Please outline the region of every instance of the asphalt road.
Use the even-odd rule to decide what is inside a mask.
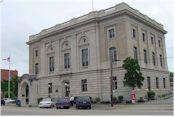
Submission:
[[[116,105],[113,107],[112,108],[108,105],[93,105],[92,109],[91,110],[81,109],[78,110],[73,107],[69,109],[54,109],[56,108],[50,109],[41,109],[37,107],[17,107],[10,105],[12,106],[2,106],[1,109],[1,114],[4,115],[173,115],[173,98],[170,98],[170,99],[155,101],[140,104],[128,105]]]

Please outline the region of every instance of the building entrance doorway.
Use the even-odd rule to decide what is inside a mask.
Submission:
[[[22,102],[25,104],[23,105],[29,104],[29,86],[25,81],[22,85],[21,89],[22,93]]]
[[[69,81],[65,81],[63,82],[64,88],[63,86],[64,90],[63,88],[64,93],[63,91],[65,97],[69,97],[70,91],[70,85]]]

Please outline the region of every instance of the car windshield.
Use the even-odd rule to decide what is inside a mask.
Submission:
[[[44,102],[48,101],[52,101],[51,100],[50,98],[46,98],[41,100]]]
[[[87,100],[90,101],[90,98],[86,96],[81,96],[83,97],[77,97],[77,99],[83,101],[83,100]]]

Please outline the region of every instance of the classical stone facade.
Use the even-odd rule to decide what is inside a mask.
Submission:
[[[144,78],[143,87],[139,89],[136,89],[137,93],[137,98],[144,97],[149,89],[155,91],[157,96],[163,93],[167,93],[170,89],[165,46],[165,39],[164,35],[166,32],[163,28],[163,26],[147,16],[142,14],[125,3],[122,3],[108,9],[97,11],[93,11],[85,15],[71,20],[61,24],[56,25],[50,28],[42,30],[40,33],[30,36],[27,43],[29,46],[29,74],[36,75],[37,80],[31,86],[35,88],[31,94],[35,95],[34,99],[51,96],[49,97],[55,98],[67,96],[72,96],[87,95],[93,98],[99,97],[103,100],[106,101],[110,100],[110,67],[109,54],[112,54],[112,60],[124,60],[125,58],[130,56],[138,59]],[[114,96],[124,95],[124,99],[130,98],[130,94],[131,88],[123,86],[123,79],[126,71],[122,68],[123,61],[113,61],[113,77],[114,75],[113,88]]]

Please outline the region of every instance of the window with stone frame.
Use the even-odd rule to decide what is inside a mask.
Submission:
[[[64,53],[64,67],[65,69],[69,69],[70,67],[70,53]]]
[[[115,38],[115,28],[109,28],[108,31],[108,38],[110,39]]]
[[[158,40],[158,44],[160,48],[161,46],[161,40]]]
[[[37,75],[39,72],[39,64],[37,63],[35,63],[35,74]]]
[[[134,27],[132,30],[132,38],[136,38],[136,29]]]
[[[134,57],[134,59],[138,59],[137,51],[137,47],[133,47]]]
[[[154,44],[154,36],[151,36],[151,44]]]
[[[150,77],[147,77],[147,87],[150,92],[151,90],[151,81]]]
[[[161,59],[163,59],[161,54],[159,55],[160,59],[160,64],[162,68],[163,65],[163,60]]]
[[[153,64],[155,67],[156,63],[155,54],[156,53],[152,52],[152,58]]]
[[[39,56],[38,55],[38,50],[35,50],[35,57]]]
[[[52,83],[48,83],[48,92],[49,94],[52,93]]]
[[[49,59],[49,72],[54,72],[54,56],[50,56]]]
[[[163,80],[163,87],[166,88],[166,81],[164,77]]]
[[[144,48],[143,53],[144,51],[144,63],[147,64],[147,52]]]
[[[115,75],[113,78],[113,90],[117,89],[118,88],[117,85],[117,77]]]
[[[117,61],[117,56],[116,47],[113,47],[109,48],[109,55],[112,62],[113,62]]]
[[[83,79],[81,80],[82,92],[87,91],[87,79]]]
[[[142,33],[142,38],[144,43],[146,38],[145,36],[145,33]]]
[[[82,49],[81,51],[82,65],[83,66],[88,66],[89,62],[88,55],[88,48],[84,48],[86,49]]]
[[[158,90],[159,86],[159,80],[157,76],[156,78],[156,87]]]

